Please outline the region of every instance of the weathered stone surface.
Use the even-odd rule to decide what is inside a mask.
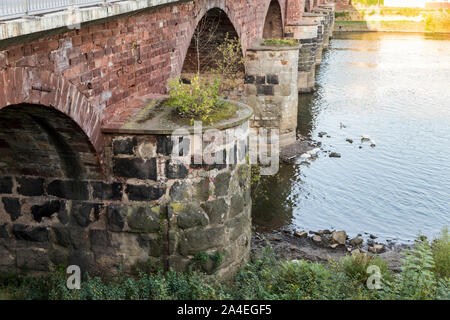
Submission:
[[[31,213],[35,221],[40,222],[41,222],[43,217],[47,217],[50,218],[53,214],[58,213],[58,217],[62,220],[66,220],[63,212],[60,216],[59,213],[64,210],[64,202],[56,200],[52,200],[52,201],[45,202],[44,204],[40,205],[35,205],[31,207]]]
[[[128,225],[132,231],[138,232],[157,233],[160,229],[160,224],[159,207],[139,206],[130,206],[125,209],[128,211]]]
[[[243,199],[242,195],[238,194],[234,194],[231,199],[230,210],[230,217],[233,217],[243,212],[245,204]]]
[[[166,155],[170,155],[172,154],[173,144],[171,137],[172,136],[166,136],[158,135],[157,138],[157,153],[159,154]]]
[[[322,241],[322,240],[321,236],[317,235],[316,235],[312,237],[312,240],[316,243],[321,243]]]
[[[17,265],[19,268],[35,270],[40,271],[48,271],[49,267],[49,260],[47,252],[43,249],[33,248],[23,248],[17,250],[16,257],[17,261]]]
[[[102,182],[91,182],[91,185],[93,189],[93,195],[94,199],[111,200],[121,200],[122,198],[122,192],[123,187],[121,183],[113,183],[109,184]]]
[[[174,163],[170,160],[167,160],[166,165],[166,177],[169,179],[182,179],[186,178],[189,172],[187,168],[184,164],[180,164]]]
[[[186,200],[190,197],[189,188],[189,183],[186,181],[176,181],[172,186],[169,192],[171,200],[174,201],[179,201]]]
[[[47,193],[54,196],[67,199],[74,200],[88,200],[89,196],[88,183],[84,181],[75,181],[77,180],[67,181],[55,180],[50,183],[47,188]]]
[[[296,230],[295,229],[294,234],[295,236],[301,238],[306,238],[308,234],[306,231]]]
[[[200,182],[193,183],[193,197],[194,197],[200,201],[207,201],[211,195],[210,182],[209,178],[205,178],[199,181]]]
[[[153,235],[139,234],[141,235],[138,235],[137,239],[139,246],[143,249],[148,250],[150,256],[155,257],[159,257],[161,256],[162,248],[161,238],[157,236]]]
[[[2,200],[5,211],[10,215],[11,219],[11,221],[14,221],[18,219],[21,215],[21,207],[20,200],[17,198],[7,197],[3,197]]]
[[[230,241],[234,241],[243,234],[250,231],[250,227],[251,223],[249,217],[245,215],[240,215],[232,219],[227,222],[227,226],[229,230],[230,236]]]
[[[1,177],[0,180],[0,194],[12,194],[13,182],[11,177]]]
[[[91,247],[95,247],[99,248],[106,247],[110,247],[111,245],[111,236],[109,232],[105,230],[97,229],[92,229],[90,230],[89,231],[89,235]]]
[[[127,211],[125,207],[118,205],[110,205],[107,209],[107,214],[108,226],[109,230],[114,231],[122,231],[125,226]]]
[[[206,250],[214,247],[223,245],[225,238],[225,227],[217,227],[215,228],[210,228],[202,230],[191,230],[184,232],[180,239],[179,246],[180,253],[184,256],[190,255],[194,255],[203,250]]]
[[[8,223],[2,223],[4,224],[0,225],[0,238],[4,238],[2,239],[8,238],[10,237],[8,231],[7,232]]]
[[[369,251],[373,253],[380,253],[384,251],[384,245],[380,244],[375,244],[367,249],[369,250]]]
[[[217,200],[208,201],[203,204],[202,205],[203,210],[204,209],[208,216],[211,224],[222,224],[224,223],[228,213],[229,207],[225,200],[223,199],[215,199]]]
[[[13,235],[19,240],[23,240],[37,242],[45,242],[49,240],[49,230],[45,227],[34,227],[28,226],[21,224],[14,224],[12,230]]]
[[[134,153],[134,149],[137,145],[137,141],[136,137],[132,137],[134,138],[116,139],[113,142],[113,151],[115,155],[124,154],[129,155],[133,155]]]
[[[346,243],[346,241],[347,235],[345,231],[336,231],[332,233],[332,238],[333,242],[341,245],[345,245]]]
[[[114,167],[113,169],[115,174],[120,177],[155,180],[157,179],[157,171],[156,158],[146,160],[138,158],[114,158]]]
[[[101,209],[103,208],[103,204],[97,203],[86,203],[88,202],[78,203],[78,202],[73,204],[71,212],[72,212],[72,216],[77,224],[82,227],[87,227],[93,222],[99,219]]]
[[[165,192],[165,187],[154,185],[146,186],[148,185],[133,185],[127,184],[126,188],[126,192],[129,200],[134,201],[147,201],[158,200]]]
[[[173,203],[168,206],[170,216],[171,214],[176,215],[177,219],[177,223],[180,228],[186,229],[198,226],[205,226],[209,224],[209,219],[205,212],[201,208],[199,205],[193,204],[188,204],[184,205],[179,203]]]
[[[17,181],[19,185],[17,189],[17,192],[22,195],[29,196],[40,196],[44,194],[44,179],[40,178],[28,178],[22,177],[17,179]]]
[[[279,84],[279,80],[278,75],[274,74],[268,74],[267,77],[267,83],[269,84],[273,84],[275,85]]]
[[[222,196],[224,196],[228,194],[228,192],[231,176],[230,172],[223,172],[216,176],[214,179],[215,194],[217,197]]]
[[[358,246],[362,244],[363,243],[363,239],[358,237],[356,238],[354,238],[350,240],[350,245],[354,246]]]

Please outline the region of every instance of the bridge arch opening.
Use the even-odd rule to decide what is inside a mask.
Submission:
[[[305,3],[304,12],[311,12],[311,2],[313,1],[309,0],[306,0]]]
[[[98,179],[102,177],[102,172],[96,152],[89,139],[84,132],[70,117],[55,109],[39,105],[23,104],[17,104],[0,109],[0,151],[2,155],[0,161],[0,178],[7,176],[27,176],[76,180],[85,179]]]
[[[269,6],[265,21],[263,33],[263,39],[270,39],[283,38],[283,23],[281,7],[277,0],[272,0]]]
[[[207,11],[198,23],[192,37],[184,62],[182,70],[182,80],[189,82],[198,72],[202,81],[210,81],[215,78],[220,78],[222,84],[221,89],[223,95],[228,97],[238,95],[237,91],[243,90],[243,84],[245,69],[243,52],[239,36],[233,24],[226,13],[221,8],[214,8]]]

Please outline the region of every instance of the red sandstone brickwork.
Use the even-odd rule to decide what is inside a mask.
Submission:
[[[101,134],[102,123],[119,118],[129,113],[128,105],[138,97],[150,94],[165,94],[167,79],[181,73],[184,59],[197,23],[209,9],[217,7],[225,11],[240,37],[244,52],[255,39],[262,37],[265,19],[271,0],[200,0],[195,2],[184,2],[174,5],[150,9],[135,15],[105,22],[33,41],[15,45],[0,49],[0,108],[10,105],[23,103],[38,104],[56,108],[71,117],[85,132],[98,152],[103,153],[103,138]],[[289,19],[301,15],[296,1],[290,0],[293,10],[287,10]],[[287,0],[279,0],[284,21]]]
[[[308,0],[288,0],[287,12],[286,19],[286,24],[288,24],[298,22],[301,20],[303,12],[304,12],[305,5],[305,1],[310,1]]]

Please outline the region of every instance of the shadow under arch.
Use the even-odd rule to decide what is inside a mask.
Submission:
[[[0,176],[30,176],[44,178],[58,178],[75,180],[88,179],[102,179],[102,172],[96,150],[83,130],[69,117],[60,111],[42,105],[22,104],[8,106],[0,109],[0,153],[2,154],[0,162]]]
[[[204,72],[214,68],[215,61],[221,58],[217,48],[228,36],[228,39],[237,39],[242,48],[243,46],[241,38],[237,29],[226,12],[225,8],[216,7],[206,10],[203,13],[195,23],[195,27],[189,36],[190,42],[185,50],[181,72]]]
[[[101,119],[100,110],[94,107],[84,95],[80,93],[76,86],[62,76],[58,75],[46,70],[32,67],[14,67],[0,70],[0,109],[13,105],[25,104],[34,105],[40,105],[52,108],[61,112],[74,121],[86,135],[100,157],[103,155],[104,147],[103,137],[101,133]]]
[[[266,39],[283,38],[284,35],[283,12],[282,8],[278,0],[272,0],[269,5],[265,19],[264,24],[263,34],[263,38]]]

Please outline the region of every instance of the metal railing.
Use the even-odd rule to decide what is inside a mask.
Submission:
[[[86,7],[122,1],[125,0],[0,0],[0,20],[12,19],[24,16],[42,14],[67,9],[73,7]]]

